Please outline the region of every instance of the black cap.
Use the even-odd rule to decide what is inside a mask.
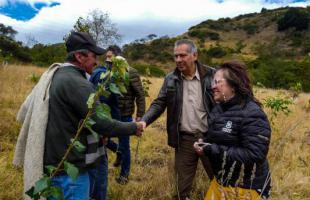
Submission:
[[[67,52],[70,52],[83,49],[87,49],[87,50],[91,51],[97,55],[101,55],[104,54],[105,50],[102,48],[98,46],[97,46],[95,41],[91,36],[90,34],[83,32],[71,32],[71,33],[68,39],[67,38],[66,44]]]

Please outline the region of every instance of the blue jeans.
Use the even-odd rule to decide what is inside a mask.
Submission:
[[[89,195],[92,199],[99,200],[105,200],[106,198],[108,182],[108,162],[107,155],[103,155],[100,160],[100,165],[96,168],[92,169],[88,171],[90,179],[90,191]]]
[[[84,200],[88,199],[89,193],[89,176],[87,172],[85,172],[80,174],[74,182],[68,175],[64,175],[56,176],[52,178],[52,185],[61,188],[63,195],[66,200]],[[54,198],[49,196],[48,200],[57,200]]]
[[[130,137],[128,136],[122,136],[120,137],[119,138],[119,150],[122,154],[121,170],[120,175],[121,176],[127,177],[129,176],[131,160],[130,143]],[[127,116],[125,117],[121,117],[121,121],[124,122],[132,122],[133,120],[131,116]]]

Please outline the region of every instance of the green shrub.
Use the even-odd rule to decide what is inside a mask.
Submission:
[[[265,13],[269,11],[267,9],[263,7],[261,10],[261,13]]]
[[[198,51],[199,61],[203,63],[208,64],[210,65],[212,62],[212,57],[208,54],[208,50],[203,48],[202,48],[198,49]]]
[[[211,47],[208,51],[208,55],[215,58],[219,58],[224,57],[227,53],[222,47],[218,46],[214,47]]]
[[[207,38],[210,38],[212,40],[219,40],[220,38],[219,34],[215,32],[206,31],[206,30],[197,29],[193,29],[189,31],[188,34],[191,37],[195,37],[203,41]]]
[[[34,73],[33,73],[31,74],[30,74],[28,78],[31,82],[36,83],[39,81],[40,77],[41,76]]]
[[[302,91],[302,84],[299,82],[295,82],[297,83],[292,84],[289,89],[290,92],[293,99],[297,98]]]
[[[222,18],[218,20],[207,19],[209,20],[204,21],[199,24],[195,26],[190,27],[189,30],[192,30],[201,28],[205,28],[207,27],[214,30],[226,30],[226,28],[225,24],[229,23],[232,20],[229,18]]]
[[[218,33],[214,32],[206,32],[207,37],[208,37],[212,40],[219,40],[220,39],[220,35]]]
[[[38,66],[45,67],[51,65],[52,63],[59,62],[63,62],[65,59],[67,53],[66,52],[66,48],[63,42],[58,44],[53,44],[49,45],[37,44],[32,47],[30,51],[33,59],[34,64]]]
[[[260,57],[247,63],[248,69],[250,73],[253,78],[253,82],[260,82],[265,86],[269,88],[281,88],[288,89],[292,86],[299,82],[302,86],[303,91],[310,92],[310,62],[306,59],[300,62],[294,61],[287,61],[283,59],[279,58],[271,57]]]
[[[164,77],[166,75],[164,71],[159,68],[159,67],[154,65],[140,64],[134,64],[131,66],[138,70],[139,74],[142,75],[148,75],[156,77]]]
[[[214,20],[206,20],[209,22],[207,23],[209,28],[211,29],[218,30],[224,30],[224,23]]]
[[[234,52],[237,53],[241,53],[242,52],[242,48],[243,50],[246,46],[247,45],[242,42],[244,41],[240,41],[236,42],[236,43]]]
[[[149,93],[150,85],[153,83],[147,78],[142,78],[142,84],[145,97],[149,97]]]
[[[244,24],[246,25],[242,26],[242,28],[248,35],[252,35],[258,32],[258,28],[260,28],[255,24],[251,23],[247,23],[249,24]]]
[[[273,125],[274,123],[274,119],[279,113],[283,113],[286,115],[287,115],[292,111],[289,109],[289,105],[290,105],[293,103],[292,100],[287,97],[283,97],[278,96],[274,97],[268,97],[265,99],[264,100],[263,105],[266,107],[271,109],[271,113],[270,120]]]
[[[307,30],[309,25],[310,17],[309,13],[299,8],[289,8],[287,12],[277,21],[278,27],[278,31],[283,31],[290,28],[294,28],[299,31],[303,30]]]

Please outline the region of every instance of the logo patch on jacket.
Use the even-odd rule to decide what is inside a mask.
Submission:
[[[226,126],[222,128],[222,131],[227,133],[231,133],[232,131],[232,122],[231,121],[227,121],[226,125],[224,125]]]

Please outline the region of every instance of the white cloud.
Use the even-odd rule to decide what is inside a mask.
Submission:
[[[25,35],[30,34],[34,36],[39,42],[48,43],[61,42],[64,34],[68,33],[72,28],[79,16],[85,17],[92,9],[99,9],[110,14],[112,21],[118,25],[120,32],[124,37],[124,42],[143,37],[148,34],[153,33],[160,35],[166,35],[164,34],[175,35],[185,32],[189,27],[207,19],[217,19],[221,17],[233,17],[242,14],[261,11],[262,6],[269,9],[287,5],[296,6],[305,6],[309,5],[309,0],[305,3],[290,3],[290,1],[284,3],[265,3],[261,0],[229,0],[219,3],[215,0],[159,0],[153,1],[137,0],[61,0],[55,1],[61,4],[53,7],[44,7],[34,18],[29,21],[24,22],[11,19],[0,14],[0,21],[6,25],[10,25],[19,32],[18,39],[25,40]],[[49,4],[54,1],[44,0],[28,0],[32,5],[36,2],[45,2]],[[0,5],[6,1],[0,0]]]

